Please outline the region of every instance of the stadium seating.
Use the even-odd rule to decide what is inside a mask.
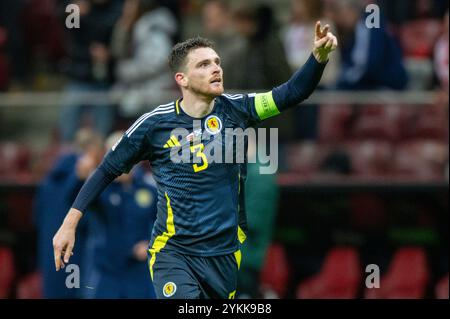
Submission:
[[[15,143],[7,142],[0,144],[0,175],[4,178],[12,178],[16,180],[26,180],[31,175],[30,170],[31,150],[27,146]]]
[[[425,106],[419,109],[417,116],[417,120],[414,127],[411,131],[411,136],[414,138],[430,139],[434,139],[438,141],[445,141],[448,135],[448,105],[440,104],[434,104]]]
[[[63,31],[61,23],[58,21],[57,10],[57,1],[53,0],[31,0],[26,2],[23,12],[22,27],[24,31],[24,36],[31,54],[31,56],[46,54],[46,57],[55,61],[63,56],[64,52],[63,43]]]
[[[414,247],[405,247],[398,250],[394,255],[386,274],[381,277],[380,288],[365,289],[365,298],[370,299],[419,299],[425,297],[425,293],[429,278],[429,272],[427,263],[425,249]]]
[[[298,286],[296,296],[299,299],[345,299],[356,298],[358,293],[362,273],[359,258],[359,253],[355,248],[347,247],[334,247],[328,254],[319,273],[307,279]]]
[[[395,141],[400,138],[401,134],[399,122],[403,107],[399,105],[367,105],[357,109],[356,119],[352,131],[352,137],[358,139],[373,139]]]
[[[286,294],[290,273],[290,271],[287,256],[285,250],[281,244],[276,243],[272,243],[269,247],[266,255],[265,262],[261,271],[260,279],[261,287],[261,291],[270,291],[276,294],[277,298],[283,298]]]
[[[16,299],[43,299],[42,289],[43,291],[42,284],[42,277],[39,272],[35,272],[27,275],[18,282],[16,292]]]
[[[286,151],[286,161],[288,168],[291,172],[300,173],[303,177],[307,177],[317,172],[321,160],[324,156],[325,151],[323,149],[322,145],[314,142],[304,142],[302,143],[294,143],[287,146]]]
[[[322,142],[331,143],[343,141],[348,137],[348,127],[350,123],[353,112],[351,105],[330,105],[321,105],[319,111],[319,121],[318,126],[319,134],[319,141]]]
[[[439,142],[434,140],[414,140],[400,144],[396,148],[394,162],[393,164],[395,173],[398,176],[412,177],[424,179],[437,178],[443,178],[445,170],[445,166],[448,161],[448,145],[443,142]]]
[[[380,176],[385,176],[391,172],[392,161],[393,157],[393,148],[392,144],[386,141],[378,140],[363,140],[361,141],[348,142],[347,147],[348,154],[350,154],[354,173],[357,176],[369,177]]]
[[[11,290],[15,277],[15,266],[13,252],[9,248],[5,247],[0,247],[0,299],[8,298],[11,294]]]
[[[449,299],[449,274],[448,274],[444,276],[444,277],[440,279],[436,285],[435,290],[435,295],[437,299]]]
[[[10,69],[6,52],[5,53],[6,45],[8,34],[6,29],[2,27],[0,27],[0,91],[2,91],[6,90],[9,84],[10,78]]]
[[[425,58],[432,56],[434,45],[442,30],[442,24],[440,20],[430,19],[424,19],[420,20],[414,20],[403,25],[402,25],[400,33],[401,44],[406,57]]]

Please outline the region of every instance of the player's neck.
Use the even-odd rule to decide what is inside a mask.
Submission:
[[[184,92],[182,101],[180,102],[180,106],[186,114],[194,118],[201,118],[209,114],[212,110],[214,106],[214,97],[199,96],[191,93]]]

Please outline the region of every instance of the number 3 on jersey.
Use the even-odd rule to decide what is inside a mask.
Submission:
[[[193,166],[194,172],[198,172],[204,170],[208,167],[208,161],[206,156],[203,152],[204,148],[204,144],[202,143],[198,144],[197,144],[190,147],[191,152],[195,154],[195,156],[199,157],[202,159],[203,163],[202,165],[193,164]]]

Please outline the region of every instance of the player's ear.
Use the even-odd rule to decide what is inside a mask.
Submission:
[[[181,72],[177,72],[175,75],[175,80],[178,85],[182,87],[186,87],[188,84],[188,80],[185,74]]]

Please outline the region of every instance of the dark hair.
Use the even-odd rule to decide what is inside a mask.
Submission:
[[[174,72],[177,72],[184,64],[186,58],[190,51],[200,48],[212,48],[214,47],[213,43],[209,40],[198,36],[199,37],[192,38],[176,44],[172,49],[168,61],[170,69]]]

